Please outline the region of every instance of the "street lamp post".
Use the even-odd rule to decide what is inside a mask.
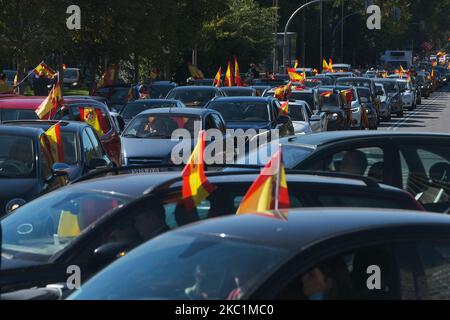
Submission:
[[[290,25],[293,19],[304,9],[312,5],[320,2],[321,3],[327,1],[332,1],[330,0],[315,0],[307,3],[303,5],[294,12],[288,20],[285,27],[284,32],[283,51],[283,67],[285,67],[285,65],[288,59],[287,58],[287,33]]]

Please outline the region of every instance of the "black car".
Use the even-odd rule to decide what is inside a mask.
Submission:
[[[80,266],[83,271],[83,282],[123,253],[160,234],[187,224],[197,221],[236,213],[240,203],[257,176],[255,172],[243,173],[208,172],[207,176],[209,180],[217,189],[193,211],[187,212],[182,201],[182,179],[180,173],[160,173],[129,175],[122,175],[78,182],[27,204],[2,220],[3,236],[0,287],[4,292],[52,284],[65,283],[67,278],[66,267],[74,265]],[[292,207],[377,207],[419,210],[422,206],[404,191],[374,183],[369,180],[349,176],[317,173],[319,174],[288,174],[288,181]],[[68,233],[61,228],[63,217],[68,215],[79,224],[76,232]]]
[[[432,89],[432,85],[431,81],[427,80],[426,76],[424,73],[420,73],[417,77],[416,79],[417,83],[421,90],[422,97],[426,99],[428,99],[431,95]]]
[[[318,109],[322,112],[327,113],[328,121],[328,131],[351,130],[351,120],[349,116],[348,107],[344,102],[341,97],[341,91],[335,88],[319,87],[316,89],[318,98]]]
[[[129,84],[117,84],[119,85],[107,86],[97,89],[93,95],[102,97],[107,99],[107,104],[109,108],[113,111],[118,112],[125,106],[129,99],[129,94],[133,87],[133,85]]]
[[[247,96],[251,97],[254,96],[258,96],[257,91],[255,88],[251,87],[221,87],[222,91],[229,97],[240,97]]]
[[[148,89],[150,97],[150,99],[164,99],[171,90],[177,87],[177,84],[173,82],[165,81],[156,81],[154,82],[146,85]]]
[[[321,133],[305,136],[299,136],[282,139],[272,148],[271,152],[278,150],[280,142],[283,147],[285,159],[291,159],[286,162],[286,167],[291,169],[349,173],[361,175],[389,185],[404,189],[410,193],[430,211],[435,212],[450,212],[450,139],[450,135],[444,134],[420,133],[343,131],[330,133]],[[264,161],[257,163],[248,160],[256,156],[251,154],[238,160],[238,164],[254,164],[265,165]]]
[[[379,125],[380,115],[375,107],[375,102],[373,99],[369,89],[365,87],[357,87],[356,89],[357,91],[360,103],[366,110],[368,120],[369,124],[369,130],[377,130]]]
[[[391,114],[395,114],[399,117],[403,117],[404,112],[403,109],[403,105],[402,96],[401,92],[400,87],[396,79],[379,78],[374,79],[375,83],[382,84],[388,96],[390,102],[391,108]]]
[[[40,128],[33,128],[18,126],[0,126],[0,133],[0,217],[20,206],[46,193],[59,187],[56,177],[66,174],[61,164],[56,164],[52,167],[43,155],[43,151],[40,142],[40,137],[44,134],[44,130]],[[70,136],[70,133],[63,133],[63,137]]]
[[[68,177],[70,181],[76,180],[81,177],[96,170],[100,169],[113,168],[113,163],[109,158],[102,146],[101,142],[94,130],[87,124],[83,122],[74,122],[60,121],[64,155],[64,160],[67,165]],[[4,123],[5,125],[19,127],[23,127],[40,128],[46,131],[52,126],[58,123],[58,121],[13,121]]]
[[[127,124],[136,116],[142,112],[149,109],[162,108],[187,108],[182,102],[178,100],[156,99],[145,99],[143,100],[137,100],[127,103],[120,113],[126,124]]]
[[[205,108],[217,111],[221,114],[226,123],[227,129],[237,130],[241,129],[245,131],[251,129],[258,131],[262,131],[279,130],[280,137],[294,135],[294,128],[292,122],[289,116],[283,116],[280,111],[281,102],[272,97],[226,97],[224,98],[218,98],[214,99],[207,104]]]
[[[450,217],[446,216],[416,212],[381,209],[372,210],[366,209],[294,209],[284,213],[285,219],[276,219],[263,214],[243,215],[205,221],[170,232],[146,243],[102,271],[68,299],[75,300],[266,300],[445,300],[450,299],[449,285]]]
[[[223,97],[227,95],[220,88],[209,86],[185,86],[183,87],[177,87],[170,91],[166,98],[166,99],[179,100],[183,102],[187,107],[198,108],[202,108],[211,100],[216,97]]]

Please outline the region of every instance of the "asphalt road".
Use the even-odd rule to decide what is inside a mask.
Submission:
[[[430,99],[422,99],[422,105],[419,105],[415,111],[405,111],[404,117],[400,118],[394,116],[390,122],[380,123],[379,130],[397,131],[416,132],[437,132],[450,133],[450,85],[447,85],[431,95]]]

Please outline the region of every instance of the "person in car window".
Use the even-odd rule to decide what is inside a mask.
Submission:
[[[194,277],[195,279],[195,284],[191,287],[185,289],[185,295],[191,300],[207,300],[210,298],[209,297],[208,293],[204,290],[203,285],[207,276],[207,272],[206,271],[201,265],[197,265],[195,269]]]
[[[368,163],[366,155],[362,152],[357,150],[351,150],[346,153],[342,161],[341,167],[339,171],[345,173],[357,175],[364,175],[368,167]]]

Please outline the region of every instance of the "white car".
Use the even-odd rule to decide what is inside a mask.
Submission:
[[[382,120],[386,121],[390,121],[391,119],[391,110],[390,99],[385,89],[384,88],[383,84],[379,83],[375,83],[376,86],[378,91],[383,92],[383,94],[380,98],[381,103],[380,112],[380,116]]]
[[[299,100],[289,100],[289,115],[292,121],[294,128],[295,134],[307,134],[323,132],[327,132],[327,118],[325,113],[317,114],[315,115],[311,110],[307,102]]]
[[[401,79],[397,80],[397,81],[399,85],[402,97],[403,104],[405,108],[409,110],[413,110],[417,107],[416,100],[415,92],[414,91],[411,82],[406,80]]]

